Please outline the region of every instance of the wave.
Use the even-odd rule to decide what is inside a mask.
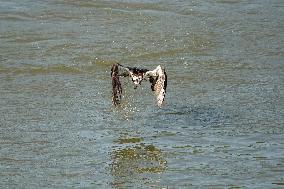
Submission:
[[[113,60],[97,59],[99,58],[94,59],[88,56],[79,56],[75,58],[72,61],[78,64],[72,65],[59,64],[49,65],[30,65],[15,67],[11,66],[11,67],[0,65],[0,74],[17,75],[30,75],[51,74],[93,74],[96,72],[100,71],[105,72],[106,70],[110,70],[110,66],[115,63],[118,63],[118,61]]]
[[[21,75],[27,75],[48,74],[71,74],[79,74],[84,72],[80,69],[74,66],[58,65],[52,65],[50,66],[32,66],[14,67],[8,67],[0,66],[0,74],[4,74]]]

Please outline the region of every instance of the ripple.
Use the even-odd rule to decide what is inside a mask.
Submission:
[[[121,144],[136,143],[142,142],[144,140],[141,138],[126,138],[122,139],[123,138],[119,139],[118,139],[117,143]]]
[[[28,75],[55,74],[78,74],[83,73],[82,70],[81,70],[76,67],[69,66],[63,65],[53,65],[49,66],[34,66],[16,67],[8,67],[0,66],[0,74],[10,74],[15,76],[16,75]]]

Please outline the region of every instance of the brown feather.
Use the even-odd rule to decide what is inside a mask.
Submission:
[[[114,105],[118,105],[121,99],[122,89],[118,74],[118,65],[116,64],[114,64],[111,69],[112,85],[112,101]]]

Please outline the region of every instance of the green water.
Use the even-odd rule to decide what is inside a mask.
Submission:
[[[282,188],[284,184],[284,26],[284,2],[280,0],[269,1],[263,0],[244,1],[240,0],[185,1],[131,0],[127,1],[57,0],[42,1],[32,0],[0,0],[0,188],[219,188]],[[151,69],[160,64],[165,67],[168,74],[168,85],[165,105],[161,108],[157,108],[149,83],[145,82],[138,89],[134,90],[130,80],[123,79],[123,99],[120,107],[113,107],[111,103],[111,91],[110,68],[112,64],[118,62],[124,65],[142,67]]]

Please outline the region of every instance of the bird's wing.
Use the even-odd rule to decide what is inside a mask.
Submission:
[[[112,101],[114,105],[118,105],[119,104],[121,99],[122,89],[118,74],[119,71],[118,66],[117,64],[114,64],[111,69],[112,85]]]
[[[151,88],[155,93],[158,106],[162,106],[163,103],[165,98],[167,83],[167,76],[165,70],[162,69],[160,65],[156,67],[158,68],[151,71],[146,72],[146,74],[145,75],[149,77],[149,80],[151,84]]]

